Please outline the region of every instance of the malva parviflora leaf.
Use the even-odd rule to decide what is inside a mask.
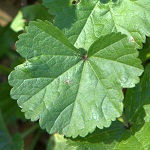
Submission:
[[[150,65],[147,65],[146,69],[145,67],[144,75],[141,80],[140,84],[136,85],[136,87],[132,89],[128,89],[125,99],[126,115],[127,118],[133,125],[136,121],[139,125],[144,119],[144,122],[150,122],[150,89]]]
[[[83,48],[88,49],[93,42],[98,38],[103,35],[108,34],[112,32],[120,32],[124,34],[128,35],[129,40],[133,42],[138,48],[142,46],[142,42],[145,42],[145,35],[150,36],[150,1],[148,0],[91,0],[43,0],[43,5],[49,8],[49,13],[56,16],[54,20],[54,24],[62,30],[68,38],[72,44],[79,48]]]
[[[12,99],[17,99],[19,105],[25,113],[26,117],[34,121],[39,119],[40,125],[41,127],[46,129],[49,133],[58,133],[63,134],[69,137],[83,136],[87,135],[89,132],[93,132],[97,126],[99,128],[108,127],[117,117],[121,116],[123,108],[122,100],[123,100],[122,88],[134,87],[139,81],[138,77],[143,73],[142,66],[140,65],[141,61],[137,58],[138,52],[134,47],[132,43],[127,39],[126,35],[122,35],[119,33],[113,33],[104,37],[100,37],[97,41],[92,44],[88,51],[77,49],[72,45],[69,42],[62,32],[47,21],[44,22],[40,21],[34,22],[30,22],[27,32],[19,37],[19,40],[16,45],[19,53],[26,59],[25,63],[16,67],[9,77],[9,82],[13,87],[11,93]]]
[[[145,71],[140,83],[136,85],[136,87],[127,90],[127,92],[125,100],[125,117],[126,121],[129,121],[130,125],[130,129],[126,129],[122,123],[118,121],[113,122],[109,128],[107,128],[100,130],[96,130],[91,134],[90,134],[83,138],[79,137],[73,140],[69,139],[66,139],[61,136],[57,134],[54,135],[56,145],[54,150],[59,150],[60,146],[63,145],[64,149],[65,150],[84,150],[82,149],[91,150],[128,150],[132,149],[137,150],[149,150],[150,148],[150,94],[150,65],[148,65],[145,69]]]
[[[80,138],[74,141],[69,139],[64,139],[63,136],[59,135],[55,135],[55,139],[57,140],[57,136],[59,136],[59,143],[56,140],[56,145],[54,150],[60,150],[60,144],[64,146],[62,147],[65,148],[61,150],[85,150],[83,149],[90,150],[129,150],[134,148],[134,150],[149,150],[150,146],[149,134],[150,126],[150,122],[148,122],[143,125],[139,126],[137,124],[129,130],[124,130],[120,122],[120,126],[116,126],[118,125],[118,123],[114,123],[117,125],[113,125],[113,126],[106,129],[100,130],[98,130],[90,135],[84,138]]]

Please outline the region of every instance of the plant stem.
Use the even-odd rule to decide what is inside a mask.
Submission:
[[[124,124],[128,129],[129,125],[129,124],[125,117],[125,116],[124,112],[121,117],[118,118],[119,121],[123,123],[124,123]]]
[[[37,124],[35,125],[28,130],[23,133],[22,134],[22,138],[25,138],[26,137],[39,128],[39,125]]]
[[[35,136],[29,148],[29,150],[34,150],[37,142],[38,142],[40,136],[42,132],[42,130],[40,129]]]
[[[3,75],[8,75],[12,70],[7,67],[3,66],[5,65],[0,65],[0,73],[5,74]]]

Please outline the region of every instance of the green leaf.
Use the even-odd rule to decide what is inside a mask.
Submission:
[[[147,37],[146,43],[143,45],[143,50],[142,48],[139,52],[139,57],[141,61],[142,59],[142,62],[146,62],[146,61],[150,60],[150,37]]]
[[[59,150],[60,143],[62,146],[63,144],[64,149],[61,150],[129,150],[134,148],[134,150],[149,150],[150,146],[149,133],[150,127],[150,123],[146,123],[142,126],[143,125],[140,126],[136,125],[129,130],[125,130],[121,124],[120,125],[116,122],[115,121],[116,126],[117,127],[113,126],[105,130],[97,130],[93,133],[89,135],[84,138],[79,138],[75,140],[67,139],[68,140],[59,137],[59,141],[58,143],[56,139],[56,145],[54,150]],[[140,128],[140,130],[137,129]]]
[[[90,134],[84,138],[79,137],[75,139],[64,139],[63,136],[59,136],[59,141],[58,143],[57,136],[59,135],[55,135],[55,144],[56,144],[55,148],[59,147],[60,143],[64,145],[65,145],[65,149],[70,150],[74,149],[77,150],[128,150],[132,149],[137,150],[149,150],[150,148],[150,139],[149,141],[150,135],[150,83],[150,65],[148,65],[145,70],[145,72],[140,84],[138,84],[135,88],[131,89],[128,89],[125,101],[125,114],[127,117],[128,121],[130,121],[131,127],[130,129],[126,129],[121,122],[116,121],[112,123],[112,124],[109,128],[101,130],[96,130],[91,134]]]
[[[56,16],[54,21],[55,25],[59,27],[65,34],[69,39],[73,45],[74,45],[78,48],[83,48],[88,49],[93,42],[98,38],[103,35],[108,34],[112,32],[120,32],[127,35],[131,42],[135,43],[136,47],[141,47],[143,42],[145,42],[145,35],[150,36],[150,29],[149,31],[150,23],[150,0],[110,0],[109,2],[105,0],[64,0],[43,0],[43,5],[49,8],[49,13]]]
[[[23,150],[23,140],[20,134],[16,133],[18,134],[16,134],[12,137],[10,136],[8,132],[2,117],[1,112],[0,115],[0,150]]]
[[[66,149],[67,150],[87,150],[113,150],[117,143],[120,139],[125,131],[125,129],[122,123],[118,121],[116,121],[112,123],[112,124],[109,128],[105,128],[101,130],[97,129],[91,134],[90,134],[83,138],[79,137],[75,139],[67,139],[62,136],[56,134],[54,137],[55,137],[55,150],[59,150],[59,148],[60,144],[65,146],[62,147],[65,147],[64,150]]]
[[[20,10],[11,24],[12,31],[13,29],[16,32],[24,30],[25,26],[26,26],[27,22],[32,21],[38,19],[51,21],[52,22],[53,17],[51,15],[47,13],[45,7],[44,7],[40,4],[33,4],[35,5],[31,5],[24,7]]]
[[[150,123],[146,123],[142,126],[141,126],[139,131],[136,130],[139,128],[138,125],[134,125],[137,127],[132,128],[132,131],[127,131],[123,136],[118,144],[116,145],[116,149],[120,150],[119,149],[123,150],[132,149],[134,146],[134,149],[138,150],[139,149],[143,150],[148,149],[150,148],[149,133],[148,131],[150,130]]]
[[[66,140],[62,135],[56,134],[52,135],[51,135],[47,144],[47,146],[46,150],[68,150],[68,148],[72,148],[72,150],[75,150],[73,149],[74,147],[73,146],[69,147],[68,147],[66,143]]]
[[[53,139],[54,139],[55,146],[54,146],[53,150],[69,150],[69,149],[73,150],[77,149],[73,146],[68,146],[66,143],[67,140],[61,135],[57,134],[55,134]],[[51,149],[46,149],[49,150]],[[50,144],[50,143],[49,142],[49,144]]]
[[[133,89],[128,89],[125,100],[126,114],[127,118],[131,123],[132,125],[136,120],[139,123],[143,122],[144,119],[144,122],[149,122],[150,118],[150,111],[149,113],[150,107],[150,65],[148,65],[145,70],[144,76],[143,77],[141,81],[141,84],[139,84]],[[144,118],[145,117],[147,118]]]
[[[35,5],[30,5],[22,8],[21,10],[23,14],[23,16],[26,20],[27,18],[27,21],[33,21],[37,19],[40,19],[44,21],[45,20],[52,21],[53,17],[53,16],[47,13],[47,9],[43,6],[40,4],[33,4]]]
[[[12,99],[17,99],[19,105],[25,113],[26,117],[34,121],[39,119],[40,124],[42,128],[46,128],[49,133],[55,133],[57,132],[69,136],[75,137],[79,135],[84,136],[88,134],[88,132],[93,132],[97,126],[98,128],[109,127],[112,121],[116,120],[116,117],[121,116],[123,108],[122,100],[123,100],[122,88],[133,87],[139,82],[138,76],[140,76],[142,72],[142,68],[140,60],[137,58],[138,52],[128,40],[125,35],[117,34],[113,33],[104,37],[99,38],[89,49],[88,52],[76,49],[73,45],[71,45],[61,31],[48,22],[39,21],[35,22],[31,22],[27,29],[27,33],[20,36],[17,45],[17,51],[26,59],[25,63],[16,67],[9,77],[9,83],[14,87],[11,92]]]
[[[18,32],[24,30],[25,24],[25,19],[23,19],[23,15],[21,11],[20,10],[12,22],[10,26],[13,31]]]

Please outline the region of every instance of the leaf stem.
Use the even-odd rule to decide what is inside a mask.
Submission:
[[[36,134],[29,148],[29,150],[34,150],[37,142],[38,142],[40,135],[41,137],[42,130],[40,129]]]
[[[39,128],[39,125],[37,124],[35,125],[23,133],[22,134],[22,138],[25,138],[26,137]]]
[[[5,74],[3,75],[8,75],[12,70],[7,67],[3,66],[5,65],[0,65],[0,73]]]
[[[125,127],[128,128],[130,127],[129,123],[126,118],[124,112],[121,117],[118,118],[118,120],[123,123],[124,123]]]

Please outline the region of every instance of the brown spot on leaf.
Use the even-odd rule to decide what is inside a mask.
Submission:
[[[78,4],[80,1],[81,0],[73,0],[72,3],[74,5]]]

